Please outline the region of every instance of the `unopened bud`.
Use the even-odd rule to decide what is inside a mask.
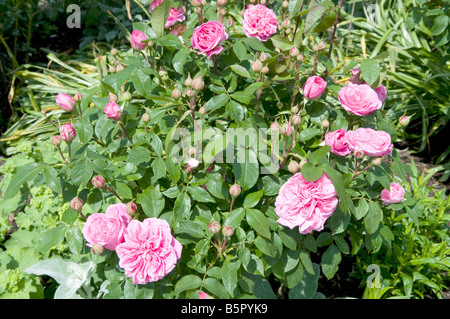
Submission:
[[[330,124],[328,120],[327,119],[323,119],[321,123],[322,127],[327,128],[328,128]]]
[[[288,170],[293,174],[297,173],[299,169],[299,164],[295,161],[291,161],[288,165]]]
[[[279,131],[280,130],[280,126],[278,122],[276,121],[272,123],[270,127],[270,130],[275,133]]]
[[[110,53],[112,53],[110,54],[114,56],[117,55],[118,51],[117,53],[117,49],[113,48],[114,49],[111,49]]]
[[[72,209],[78,212],[80,212],[82,209],[84,203],[83,202],[80,198],[76,197],[72,199],[70,205]]]
[[[383,159],[380,157],[378,158],[374,158],[372,161],[372,162],[374,166],[378,166],[382,163]]]
[[[196,148],[194,146],[190,146],[188,150],[188,154],[191,156],[195,156],[197,152]]]
[[[359,150],[355,150],[353,153],[353,156],[357,158],[362,158],[364,155],[363,151]]]
[[[124,92],[122,96],[125,101],[127,101],[131,100],[131,93],[127,91],[125,92]]]
[[[222,234],[226,237],[231,237],[233,235],[234,231],[232,227],[230,226],[224,226],[222,229]]]
[[[265,66],[261,69],[261,73],[266,74],[270,71],[268,67],[266,66]]]
[[[200,2],[202,1],[195,0],[191,0],[191,5],[195,7],[200,7],[202,3]]]
[[[74,96],[74,99],[79,102],[80,101],[82,100],[82,94],[78,92],[78,94],[77,92]]]
[[[299,110],[298,106],[293,106],[291,109],[291,113],[294,114],[298,113]]]
[[[260,0],[260,4],[263,5],[267,4],[266,3],[266,0]]]
[[[263,62],[267,60],[269,58],[267,56],[263,51],[260,56],[260,60]]]
[[[302,62],[304,60],[304,56],[301,54],[296,57],[297,59],[297,61]]]
[[[289,2],[285,0],[282,2],[282,7],[286,9],[287,8],[289,7]]]
[[[252,66],[252,70],[255,72],[260,72],[262,70],[263,66],[262,62],[261,61],[257,59],[258,60],[253,61]]]
[[[300,52],[298,48],[296,47],[292,47],[290,50],[290,54],[292,57],[296,57],[299,56]]]
[[[60,145],[62,140],[60,136],[52,136],[51,141],[52,144],[56,146],[59,146]]]
[[[111,92],[110,92],[108,96],[109,100],[109,101],[116,102],[118,101],[118,99],[117,95]]]
[[[103,253],[104,249],[104,247],[100,244],[98,243],[94,243],[91,248],[92,253],[96,255],[101,255]]]
[[[216,234],[220,231],[221,225],[219,222],[215,221],[211,221],[208,227],[208,229],[212,234]]]
[[[116,72],[122,71],[124,68],[125,67],[121,64],[118,64],[116,67]]]
[[[188,74],[188,76],[185,81],[184,84],[186,87],[190,87],[192,84],[192,77],[191,79],[190,74]]]
[[[227,4],[227,0],[217,0],[217,4],[220,6],[225,6]]]
[[[289,19],[286,19],[282,21],[282,24],[281,24],[283,28],[287,29],[290,25],[291,23]]]
[[[195,95],[194,89],[193,91],[191,88],[187,88],[187,90],[185,90],[184,94],[189,97],[191,97]]]
[[[229,190],[230,195],[234,198],[238,197],[241,193],[241,187],[237,184],[236,183],[232,185]]]
[[[314,44],[312,48],[314,52],[315,52],[319,51],[319,47],[316,43],[315,46]]]
[[[292,123],[295,125],[300,125],[301,123],[301,117],[297,114],[296,114],[292,116]]]
[[[293,131],[293,129],[289,122],[287,122],[283,124],[280,129],[280,133],[284,136],[288,137],[292,135]]]
[[[147,113],[145,113],[141,116],[141,120],[145,123],[147,123],[151,120],[151,116],[150,114],[146,112]]]
[[[200,115],[205,115],[207,112],[206,108],[202,106],[203,107],[200,107],[199,111]]]
[[[180,98],[182,93],[180,89],[176,87],[176,89],[175,87],[171,94],[172,98],[177,99],[179,99]]]
[[[99,188],[103,188],[105,185],[105,180],[102,176],[98,175],[97,175],[93,177],[91,183],[92,181],[93,186]]]
[[[116,71],[116,67],[115,67],[112,65],[111,64],[108,68],[108,72],[111,73],[115,73]]]
[[[326,47],[325,41],[324,43],[323,41],[319,43],[318,46],[319,50],[324,50]]]
[[[137,210],[137,204],[133,202],[130,202],[126,204],[125,209],[128,214],[128,215],[132,216]]]
[[[203,77],[199,76],[201,77],[195,77],[192,81],[192,88],[195,90],[199,91],[203,90],[204,86],[204,82]]]
[[[399,123],[400,125],[405,127],[406,126],[410,123],[411,116],[407,116],[405,115],[401,117],[399,121]]]

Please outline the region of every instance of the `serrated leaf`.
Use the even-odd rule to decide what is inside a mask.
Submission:
[[[333,244],[331,244],[327,249],[322,256],[321,265],[323,274],[329,279],[330,279],[334,276],[338,269],[338,266],[342,259],[341,254],[338,248]]]
[[[6,200],[7,199],[11,198],[16,195],[19,191],[22,184],[29,181],[34,180],[36,176],[40,174],[44,168],[41,164],[35,163],[29,163],[18,169],[17,173],[12,177],[7,189],[2,195],[2,199]]]
[[[200,287],[202,282],[201,278],[195,275],[190,274],[192,275],[187,275],[183,277],[179,280],[178,281],[175,286],[174,293],[176,295],[178,295],[182,292],[187,290],[196,289]]]
[[[158,38],[163,36],[164,34],[165,28],[165,24],[167,20],[170,13],[171,7],[173,6],[172,1],[173,0],[165,0],[152,11],[151,18],[151,24],[153,31],[154,29],[155,34]]]
[[[370,85],[374,84],[378,79],[380,75],[380,71],[381,69],[379,64],[376,60],[370,59],[365,59],[361,64],[361,75],[364,80],[365,81]]]
[[[247,209],[246,212],[246,218],[249,225],[254,229],[261,235],[269,239],[271,239],[271,234],[267,217],[260,211],[255,209]]]

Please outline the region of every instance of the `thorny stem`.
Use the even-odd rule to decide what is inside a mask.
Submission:
[[[61,156],[65,164],[66,163],[67,165],[67,162],[62,152],[60,147],[58,145],[58,149]]]
[[[122,201],[122,200],[114,190],[107,186],[105,186],[105,189],[109,191],[110,192],[115,196],[121,201]]]
[[[128,140],[130,140],[130,139],[124,126],[122,122],[119,122],[120,125],[124,133]]]
[[[231,201],[229,213],[230,212],[231,214],[233,206],[235,200],[234,196]]]
[[[68,159],[70,163],[71,161],[71,147],[69,143],[68,145]]]

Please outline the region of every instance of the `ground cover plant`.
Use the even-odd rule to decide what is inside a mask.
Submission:
[[[8,156],[1,168],[1,231],[2,241],[0,295],[4,298],[156,298],[218,299],[261,298],[299,299],[344,297],[367,298],[442,298],[448,289],[449,247],[448,227],[450,202],[444,189],[437,191],[426,183],[439,169],[419,172],[414,161],[405,164],[393,142],[402,139],[411,112],[392,120],[384,104],[391,93],[386,85],[387,55],[377,54],[350,59],[342,56],[337,30],[343,15],[342,1],[289,1],[229,2],[225,1],[133,1],[142,13],[129,30],[117,19],[118,28],[128,36],[125,46],[112,46],[85,64],[74,67],[50,53],[49,58],[67,74],[54,69],[43,70],[43,77],[31,76],[29,68],[20,71],[29,76],[29,91],[39,90],[40,99],[52,112],[33,113],[47,129],[40,139],[16,138],[6,149]],[[353,291],[331,290],[330,285],[351,283]],[[90,72],[80,72],[77,67],[83,67]]]

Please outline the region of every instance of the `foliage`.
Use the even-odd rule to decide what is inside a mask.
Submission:
[[[375,87],[383,81],[384,60],[371,57],[349,65],[339,55],[332,38],[324,50],[313,45],[326,41],[340,10],[329,0],[304,9],[302,1],[291,1],[287,9],[279,2],[271,3],[281,22],[287,16],[293,26],[280,30],[266,42],[246,37],[242,31],[241,1],[227,4],[226,28],[229,36],[220,55],[208,59],[189,47],[190,38],[201,17],[189,11],[186,30],[180,38],[166,31],[158,37],[155,30],[164,30],[164,19],[150,19],[133,23],[133,29],[143,30],[151,41],[143,51],[128,49],[105,53],[97,60],[99,68],[87,74],[61,63],[83,85],[63,81],[59,86],[38,84],[48,104],[60,92],[81,93],[82,98],[72,113],[57,111],[47,114],[50,134],[58,134],[58,127],[67,122],[72,123],[77,133],[71,144],[61,143],[61,155],[49,138],[32,142],[22,138],[6,151],[10,156],[2,167],[1,197],[2,219],[19,210],[15,220],[19,229],[6,236],[7,223],[2,223],[3,242],[2,267],[6,268],[0,292],[5,299],[18,289],[31,298],[197,298],[199,291],[204,291],[216,298],[280,298],[303,299],[330,297],[317,291],[319,278],[331,281],[339,271],[343,257],[351,257],[357,270],[352,275],[366,288],[360,298],[422,298],[428,293],[438,298],[448,284],[448,212],[450,204],[443,191],[431,195],[425,181],[435,172],[419,174],[414,164],[403,164],[396,149],[380,163],[367,156],[336,156],[324,142],[325,133],[342,128],[348,130],[365,127],[386,131],[395,141],[401,134],[383,109],[364,117],[356,117],[341,108],[337,94],[342,85],[335,80],[348,78],[352,67],[361,67],[363,79]],[[96,256],[88,248],[81,232],[85,216],[104,211],[111,203],[133,201],[139,206],[134,219],[154,217],[166,220],[184,250],[177,267],[164,279],[144,285],[134,285],[119,266],[117,255],[109,250]],[[332,179],[340,203],[323,230],[303,235],[278,223],[274,203],[280,188],[294,173],[286,165],[292,161],[300,162],[300,171],[307,181],[315,181],[325,173]],[[304,99],[302,86],[311,74],[321,75],[328,82],[327,89],[319,100]],[[380,192],[395,180],[406,188],[405,201],[387,206],[380,204]],[[125,113],[120,121],[112,121],[102,110],[111,98],[115,94]],[[292,134],[282,135],[269,129],[273,122],[290,122],[296,113],[302,118]],[[213,234],[207,229],[211,220],[234,229],[233,235]],[[267,56],[267,74],[252,70],[253,61],[263,53]],[[218,20],[216,3],[207,3],[203,10],[205,20]],[[374,265],[381,269],[382,285],[371,285],[370,272]],[[184,83],[190,77],[202,77],[205,86],[195,90]],[[95,175],[103,175],[109,188],[97,188],[90,182]],[[84,202],[80,215],[68,203],[76,196]],[[194,156],[201,162],[196,169],[186,169],[186,160]],[[229,188],[237,182],[243,191],[235,198],[230,195]],[[109,72],[106,61],[124,65],[122,70]],[[55,70],[43,70],[45,77],[65,78]],[[291,57],[290,50],[295,45],[303,58]],[[176,87],[183,93],[178,99],[171,94]],[[48,279],[41,287],[37,276]]]

